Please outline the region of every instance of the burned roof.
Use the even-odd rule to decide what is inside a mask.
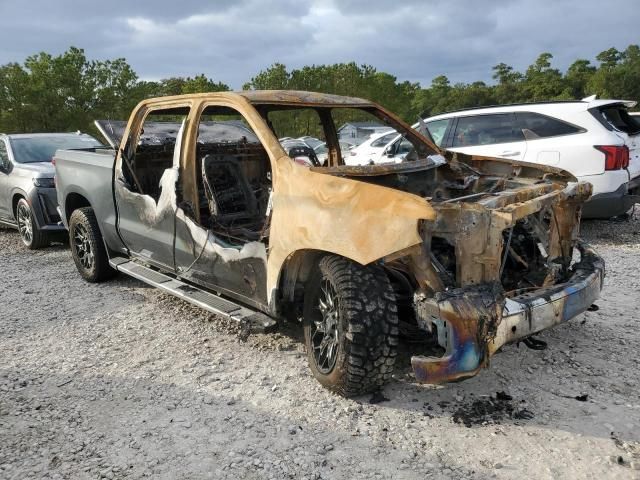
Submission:
[[[355,97],[350,97],[316,92],[287,90],[245,90],[247,91],[234,92],[244,97],[250,102],[256,104],[274,103],[293,104],[333,104],[341,106],[349,105],[366,106],[373,105],[370,101]]]
[[[169,104],[186,101],[193,99],[204,99],[236,101],[240,99],[247,101],[255,105],[275,104],[301,106],[321,106],[334,105],[344,107],[367,107],[376,106],[373,102],[360,98],[314,92],[287,90],[245,90],[247,91],[224,92],[212,92],[160,97],[146,99],[140,102],[139,106],[152,104],[157,105]]]

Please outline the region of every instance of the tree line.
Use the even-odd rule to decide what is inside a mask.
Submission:
[[[258,73],[243,85],[243,89],[296,89],[361,97],[375,101],[412,123],[418,118],[463,108],[500,104],[538,101],[579,99],[594,94],[601,98],[640,99],[640,46],[631,45],[622,51],[610,48],[598,54],[594,63],[588,59],[577,59],[564,72],[552,66],[553,54],[546,52],[541,54],[523,73],[504,63],[500,63],[492,68],[494,82],[451,83],[445,75],[437,76],[428,87],[414,82],[400,81],[390,73],[379,71],[371,65],[359,65],[354,62],[329,65],[313,65],[291,70],[278,62]],[[209,78],[203,74],[192,77],[175,77],[154,81],[141,80],[124,58],[109,60],[89,60],[82,49],[73,47],[56,56],[43,52],[27,57],[23,63],[11,62],[0,67],[0,131],[5,133],[51,131],[93,131],[93,119],[127,119],[132,108],[142,99],[158,96],[231,90],[227,84]]]

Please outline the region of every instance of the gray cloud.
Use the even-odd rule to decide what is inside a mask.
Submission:
[[[313,64],[353,61],[370,64],[403,80],[418,81],[427,86],[436,75],[446,74],[452,81],[491,80],[491,67],[501,61],[523,70],[543,51],[554,53],[554,66],[564,69],[576,58],[592,58],[599,52],[612,46],[622,49],[632,43],[639,43],[637,28],[640,18],[636,0],[566,0],[542,3],[538,0],[482,0],[450,1],[444,0],[391,2],[386,0],[273,0],[223,0],[212,3],[195,0],[175,0],[90,2],[69,0],[3,0],[0,6],[0,63],[23,60],[27,55],[42,51],[60,53],[72,45],[84,48],[91,58],[125,57],[143,79],[202,73],[238,88],[254,74],[276,61],[284,63],[290,68]]]

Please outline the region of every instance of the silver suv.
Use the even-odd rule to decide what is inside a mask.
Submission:
[[[85,134],[63,133],[42,133],[38,134],[20,134],[0,135],[0,224],[17,228],[25,245],[32,250],[49,244],[50,234],[65,230],[58,213],[52,159],[57,149],[83,149],[103,146],[94,138]]]

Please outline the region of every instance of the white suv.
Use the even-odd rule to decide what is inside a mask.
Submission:
[[[635,107],[636,102],[619,100],[596,100],[594,96],[579,101],[571,101],[510,105],[473,109],[442,114],[425,119],[426,127],[437,145],[448,150],[474,155],[492,156],[558,167],[568,171],[580,180],[590,182],[593,186],[593,196],[583,209],[583,218],[605,218],[626,213],[640,198],[640,118],[629,115],[627,109]]]

